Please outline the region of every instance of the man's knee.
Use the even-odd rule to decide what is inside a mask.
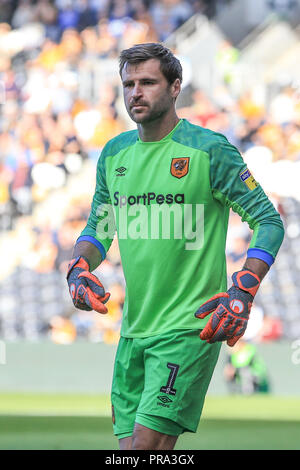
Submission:
[[[132,438],[132,450],[170,450],[174,449],[178,436],[170,436],[148,428],[135,422],[134,432]]]
[[[120,450],[132,450],[132,437],[130,436],[131,437],[127,437],[119,439],[119,444]]]

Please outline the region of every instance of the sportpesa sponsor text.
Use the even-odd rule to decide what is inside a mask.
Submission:
[[[173,194],[169,193],[165,195],[161,194],[157,194],[154,192],[150,192],[139,195],[133,195],[125,196],[127,195],[122,195],[118,192],[114,192],[114,200],[113,204],[116,206],[122,207],[126,205],[133,205],[137,204],[150,205],[152,202],[157,204],[161,204],[165,203],[170,205],[174,203],[179,204],[184,204],[184,194],[182,193]]]

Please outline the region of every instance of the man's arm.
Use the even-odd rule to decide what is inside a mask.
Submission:
[[[102,257],[99,250],[93,243],[86,241],[79,241],[75,246],[73,252],[72,259],[74,259],[78,257],[83,257],[87,260],[91,272],[95,270],[100,264],[102,261]]]
[[[251,308],[254,298],[262,280],[265,276],[274,261],[283,239],[284,229],[280,216],[260,186],[251,175],[237,149],[229,143],[225,137],[219,136],[218,145],[214,144],[210,152],[210,171],[212,195],[225,206],[229,207],[240,215],[243,221],[247,221],[249,227],[253,230],[253,234],[245,263],[241,271],[233,273],[232,278],[233,283],[227,292],[217,293],[200,306],[195,316],[201,319],[212,313],[210,319],[201,333],[200,338],[210,343],[218,341],[227,341],[228,346],[233,346],[245,332]]]
[[[251,174],[237,149],[227,141],[223,135],[215,144],[210,151],[210,171],[211,185],[213,197],[223,205],[229,207],[235,212],[239,214],[242,220],[247,222],[253,233],[247,254],[248,259],[259,259],[263,261],[270,267],[273,263],[283,240],[284,232],[283,224],[279,214],[274,207],[272,203],[264,192],[260,184],[256,182]]]
[[[244,264],[243,269],[244,270],[249,270],[256,274],[259,278],[261,282],[263,279],[266,275],[270,268],[265,262],[259,259],[253,258],[247,258]]]
[[[74,305],[81,310],[95,310],[101,313],[107,313],[107,309],[104,304],[108,301],[110,294],[105,292],[104,288],[99,279],[92,273],[99,265],[105,257],[113,239],[115,227],[113,219],[111,221],[109,234],[100,229],[102,220],[107,220],[107,210],[112,217],[111,203],[109,193],[106,182],[105,159],[106,154],[104,148],[97,163],[96,186],[90,213],[86,226],[78,238],[73,251],[73,255],[68,267],[67,280],[70,292]]]

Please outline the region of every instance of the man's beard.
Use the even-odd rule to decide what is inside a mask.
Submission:
[[[170,109],[173,103],[170,98],[166,99],[166,98],[162,101],[158,102],[151,108],[147,105],[145,105],[148,112],[144,114],[144,113],[138,114],[140,113],[133,113],[129,109],[129,115],[132,120],[138,124],[145,124],[153,122],[162,118]],[[140,103],[136,103],[137,106]]]
[[[132,114],[130,114],[131,119],[138,124],[145,124],[156,121],[157,120],[161,118],[168,110],[169,109],[158,109],[152,108],[149,113],[139,115],[138,113]]]

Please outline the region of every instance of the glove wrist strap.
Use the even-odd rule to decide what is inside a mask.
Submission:
[[[249,293],[250,294],[251,294],[253,298],[255,296],[260,285],[261,280],[259,278],[256,274],[249,270],[245,269],[234,273],[232,276],[233,285],[244,291]]]
[[[86,271],[89,271],[90,269],[88,259],[83,256],[78,256],[78,257],[71,260],[68,266],[68,270],[66,278],[68,279],[69,276],[72,270],[76,267],[76,268],[80,268]]]

